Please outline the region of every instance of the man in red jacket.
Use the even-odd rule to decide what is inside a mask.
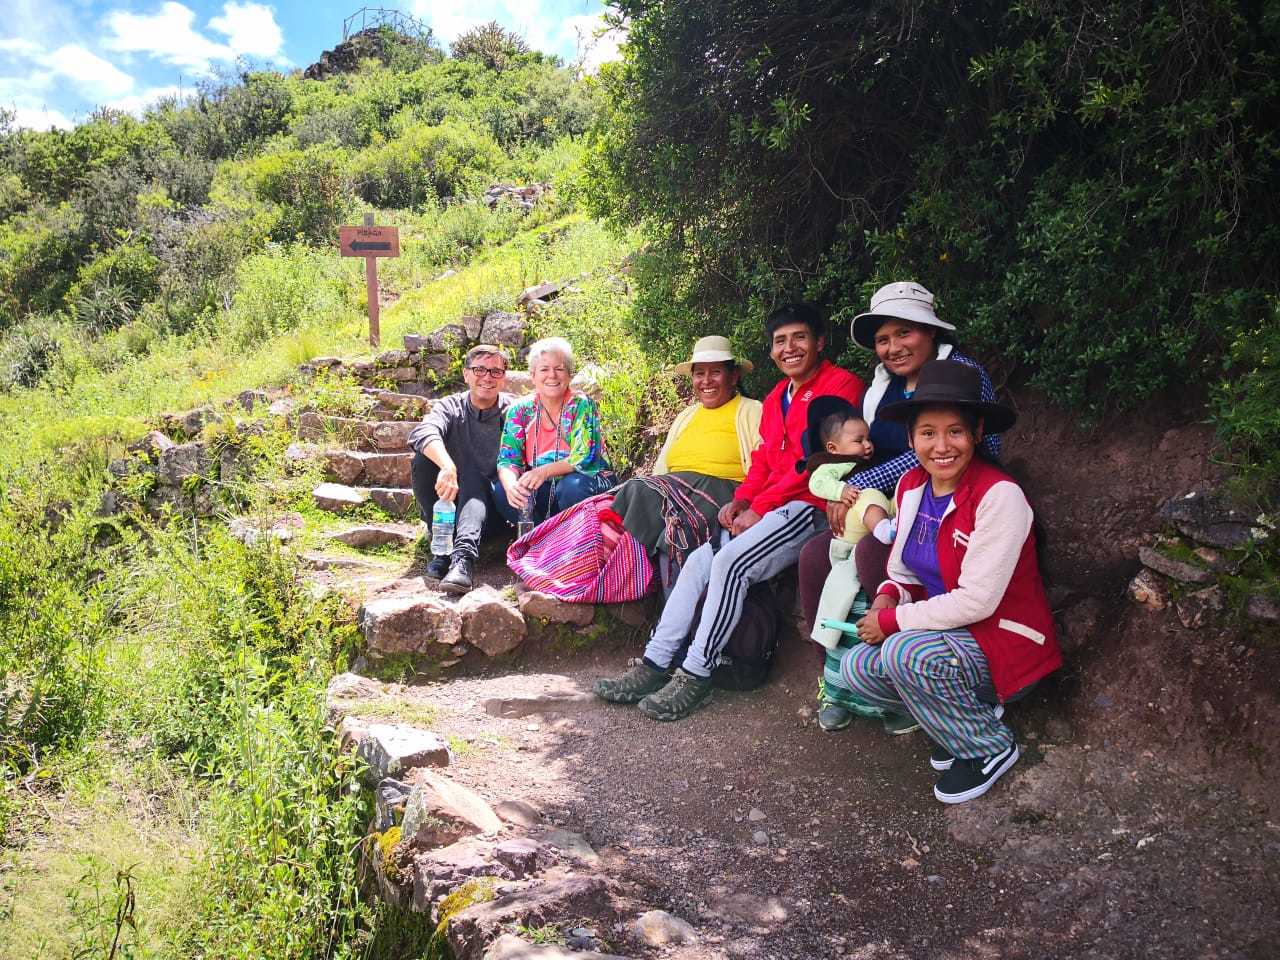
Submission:
[[[818,396],[837,395],[857,406],[865,389],[862,380],[821,358],[825,342],[825,322],[818,310],[809,304],[784,305],[771,313],[765,324],[772,358],[784,377],[763,401],[760,446],[753,452],[750,468],[733,501],[720,511],[719,522],[732,539],[709,542],[690,554],[677,579],[640,662],[622,677],[598,680],[592,689],[605,701],[639,704],[642,713],[659,720],[681,720],[707,699],[711,691],[710,674],[741,615],[747,588],[795,564],[803,545],[825,524],[824,503],[809,492],[806,476],[795,467],[804,456],[802,439],[806,429],[809,403]],[[689,632],[696,606],[705,590],[706,598],[689,651],[677,670],[673,661]]]

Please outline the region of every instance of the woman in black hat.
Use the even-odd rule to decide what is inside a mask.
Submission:
[[[850,335],[858,345],[875,353],[879,361],[862,402],[862,417],[867,421],[876,453],[874,464],[847,477],[846,482],[857,489],[875,488],[891,496],[899,478],[918,463],[902,425],[880,415],[881,408],[911,398],[924,364],[932,359],[949,359],[970,365],[979,372],[983,400],[994,401],[995,395],[989,376],[977,361],[960,352],[954,342],[955,326],[938,318],[932,293],[916,282],[895,282],[881,287],[872,297],[869,310],[853,318]],[[812,627],[822,589],[830,572],[829,547],[834,533],[824,532],[803,548],[798,564],[800,602],[808,623]],[[864,539],[854,554],[860,574],[870,577],[873,570],[883,570],[888,551],[872,539]],[[828,519],[836,536],[842,531],[848,507],[836,502],[827,508]],[[994,458],[1000,455],[999,431],[988,431],[982,439],[982,448]],[[886,726],[892,733],[910,733],[916,729],[914,722]],[[835,717],[830,730],[847,724]]]
[[[1001,720],[1003,709],[983,696],[992,687],[999,703],[1016,698],[1062,663],[1052,617],[1038,567],[1032,509],[1018,483],[980,450],[985,431],[1001,432],[1013,424],[1015,416],[1008,407],[983,399],[980,375],[974,367],[954,361],[936,360],[924,364],[912,398],[883,407],[879,415],[904,425],[920,465],[905,473],[897,487],[898,526],[888,565],[888,576],[858,628],[861,641],[841,661],[841,679],[857,696],[884,709],[909,713],[936,743],[930,766],[942,773],[934,792],[939,801],[958,804],[982,795],[1019,757],[1013,733]]]

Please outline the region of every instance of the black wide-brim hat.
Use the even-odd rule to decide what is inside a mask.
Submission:
[[[832,413],[845,412],[854,417],[860,416],[859,410],[847,400],[841,397],[832,395],[821,395],[811,401],[807,410],[807,427],[802,439],[803,458],[796,463],[797,473],[805,473],[808,458],[814,454],[825,450],[820,438],[821,422]]]
[[[888,420],[906,423],[917,410],[927,406],[953,406],[974,411],[984,420],[984,433],[991,434],[1003,433],[1015,424],[1017,417],[1013,410],[997,402],[982,401],[981,375],[977,367],[959,361],[934,359],[927,362],[921,368],[916,387],[910,399],[885,405],[878,410],[876,415]]]

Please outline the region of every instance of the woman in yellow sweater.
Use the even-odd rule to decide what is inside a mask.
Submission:
[[[758,444],[762,404],[737,392],[741,374],[752,372],[750,361],[735,358],[727,337],[709,336],[696,341],[691,359],[675,366],[674,372],[692,377],[695,403],[681,412],[673,422],[653,469],[653,477],[636,477],[616,489],[614,507],[629,532],[648,548],[650,555],[679,565],[683,557],[719,530],[717,514],[746,475],[752,452]]]

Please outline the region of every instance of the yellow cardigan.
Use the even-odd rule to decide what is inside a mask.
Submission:
[[[760,401],[742,396],[736,416],[736,428],[744,477],[750,466],[751,453],[760,443],[760,425],[763,407]],[[701,404],[695,403],[684,410],[677,416],[670,429],[656,461],[652,473],[657,476],[670,472],[667,463],[668,453],[675,439],[687,428]]]

